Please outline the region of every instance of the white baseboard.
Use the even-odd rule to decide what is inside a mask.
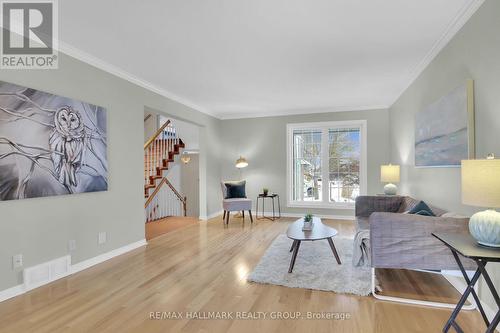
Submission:
[[[223,210],[219,210],[221,211],[218,211],[207,216],[199,216],[199,219],[202,220],[206,221],[207,220],[214,218],[223,214]]]
[[[74,274],[86,269],[133,250],[143,246],[147,245],[146,239],[142,239],[142,240],[132,243],[97,256],[72,265],[71,265],[70,269],[69,274],[65,275],[66,276]],[[19,285],[0,291],[0,302],[2,302],[9,299],[23,294],[28,291],[24,284]],[[46,284],[54,281],[54,279],[44,284],[38,285],[36,287],[40,287]],[[57,279],[58,279],[64,276],[58,276]]]
[[[354,216],[350,215],[331,215],[317,214],[313,214],[316,216],[320,218],[328,219],[347,220],[354,220],[355,218]],[[214,213],[207,216],[200,216],[199,219],[202,220],[208,220],[222,215],[224,211],[220,209],[220,211]],[[281,215],[283,217],[295,217],[299,218],[304,216],[304,213],[288,213],[282,212]],[[267,212],[267,211],[263,213],[267,216],[272,216],[272,212]],[[258,212],[253,211],[252,211],[255,217],[257,213]],[[275,215],[278,215],[278,212],[276,210]],[[259,217],[260,215],[261,211],[260,213],[259,211]]]
[[[25,293],[24,284],[21,284],[7,289],[0,291],[0,302],[2,302],[8,299],[15,297],[24,293]]]
[[[143,246],[147,245],[146,239],[142,239],[142,240],[135,242],[113,250],[102,254],[92,258],[82,261],[71,266],[71,274],[76,273],[91,267],[128,252]]]
[[[327,219],[346,220],[354,220],[355,218],[354,216],[346,215],[332,215],[316,214],[312,214],[315,216],[321,218]],[[306,214],[302,213],[288,213],[282,212],[281,215],[283,217],[295,217],[299,218],[304,216]],[[265,216],[272,216],[272,211],[270,212],[264,212]],[[276,217],[277,216],[279,212],[275,212]],[[259,216],[261,216],[261,212],[259,212]]]

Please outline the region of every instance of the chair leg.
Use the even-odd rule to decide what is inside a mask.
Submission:
[[[251,223],[253,223],[253,218],[251,210],[247,211],[249,212],[249,216],[250,216]]]
[[[230,211],[227,211],[226,216],[226,225],[230,224],[229,223]]]
[[[244,220],[245,216],[245,213],[243,209],[242,213],[242,217]]]
[[[223,218],[223,222],[225,220],[226,216],[226,212],[224,209]]]

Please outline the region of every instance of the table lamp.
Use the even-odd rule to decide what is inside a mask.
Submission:
[[[467,205],[490,208],[475,214],[470,218],[469,225],[469,230],[472,236],[482,245],[500,248],[500,213],[492,209],[500,207],[500,159],[495,159],[491,153],[487,159],[475,160],[463,160],[461,172],[462,188],[462,202]]]
[[[390,164],[388,165],[382,165],[380,172],[381,182],[388,183],[384,187],[384,194],[389,195],[397,195],[397,187],[394,183],[398,183],[400,180],[400,165],[394,165]]]

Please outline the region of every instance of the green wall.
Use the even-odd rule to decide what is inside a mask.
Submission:
[[[384,185],[380,183],[380,165],[389,162],[390,151],[389,147],[388,110],[353,111],[345,112],[328,112],[324,110],[320,113],[313,113],[309,110],[303,110],[308,114],[285,116],[227,120],[222,121],[222,140],[225,144],[222,156],[222,171],[221,176],[226,180],[239,179],[239,172],[234,165],[236,159],[241,155],[248,159],[250,165],[242,170],[242,177],[247,180],[247,195],[254,200],[264,186],[280,195],[283,213],[304,213],[306,210],[315,214],[322,215],[354,216],[354,210],[336,209],[310,209],[286,207],[286,124],[291,123],[297,123],[330,121],[367,120],[367,155],[368,163],[367,167],[368,189],[369,194],[381,193]]]
[[[491,151],[500,157],[500,146],[499,142],[500,122],[500,0],[487,0],[458,33],[390,109],[392,160],[402,165],[402,180],[400,186],[402,192],[420,198],[440,207],[461,213],[471,214],[479,209],[461,205],[460,168],[414,168],[414,133],[415,115],[418,111],[470,78],[475,81],[475,102],[476,148],[477,158],[484,157]],[[491,264],[488,270],[492,275],[496,284],[500,286],[500,265]],[[496,307],[484,283],[480,287],[481,297],[487,300],[492,308]]]
[[[29,267],[68,254],[68,240],[73,239],[77,241],[77,250],[72,254],[73,264],[140,240],[144,239],[143,154],[144,135],[143,119],[145,108],[158,110],[182,119],[188,119],[202,126],[202,138],[204,155],[199,157],[204,166],[205,181],[201,186],[207,190],[206,201],[201,202],[207,215],[218,212],[221,206],[219,188],[220,170],[219,153],[220,149],[219,136],[220,120],[201,113],[70,57],[60,54],[59,70],[0,70],[0,80],[88,102],[105,107],[108,112],[108,138],[109,190],[104,192],[0,202],[0,291],[22,283],[22,269],[12,269],[12,255],[20,253],[24,255],[24,267]],[[97,245],[99,231],[106,231],[108,240],[104,245]]]

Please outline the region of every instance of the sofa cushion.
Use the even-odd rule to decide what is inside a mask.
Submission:
[[[432,210],[424,201],[420,201],[417,205],[412,208],[408,213],[410,214],[414,214],[428,216],[435,216],[434,212]]]

